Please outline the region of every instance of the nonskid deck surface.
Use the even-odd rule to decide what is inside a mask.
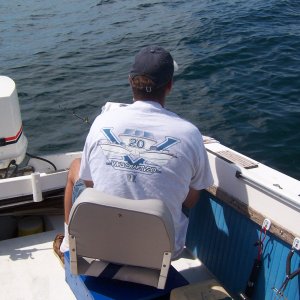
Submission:
[[[65,281],[65,273],[63,268],[60,264],[58,259],[53,253],[52,243],[56,233],[63,231],[63,220],[61,216],[52,216],[51,219],[56,226],[53,230],[27,236],[6,240],[0,242],[0,278],[1,284],[0,295],[0,299],[22,300],[43,299],[47,300],[60,299],[72,300],[76,299],[72,292]]]
[[[0,295],[0,299],[23,300],[57,299],[68,300],[72,300],[76,299],[74,295],[65,281],[65,273],[58,259],[53,252],[52,244],[56,234],[63,231],[63,216],[51,216],[48,221],[53,229],[42,233],[1,241],[0,242],[0,278],[1,284]],[[197,259],[193,259],[191,255],[185,250],[181,257],[172,263],[175,268],[180,271],[187,280],[192,283],[204,280],[212,277],[203,264]]]

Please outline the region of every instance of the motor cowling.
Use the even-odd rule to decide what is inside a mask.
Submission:
[[[4,169],[8,167],[10,163],[14,160],[16,164],[20,164],[23,160],[25,156],[28,143],[26,136],[24,135],[20,110],[18,96],[15,83],[11,78],[4,76],[0,76],[0,169]]]

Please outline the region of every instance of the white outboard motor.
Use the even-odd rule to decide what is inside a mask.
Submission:
[[[28,143],[27,139],[24,135],[20,110],[16,86],[13,80],[8,77],[4,76],[0,76],[0,170],[8,167],[11,162],[15,160],[15,164],[20,164],[23,160],[25,156]]]

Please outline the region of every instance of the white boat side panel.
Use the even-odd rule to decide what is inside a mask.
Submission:
[[[209,150],[208,155],[214,179],[214,185],[218,187],[229,195],[241,201],[250,207],[288,230],[298,236],[300,235],[300,214],[299,210],[300,200],[300,186],[299,181],[264,165],[259,163],[257,168],[247,169],[226,161],[217,156],[213,153],[226,150],[231,151],[246,158],[248,158],[218,143],[206,144],[206,148]],[[272,192],[277,193],[279,197],[273,196],[263,191],[259,188],[249,184],[243,180],[236,177],[237,170],[243,174],[269,189]],[[288,198],[288,200],[283,201],[280,196]]]
[[[1,189],[0,199],[6,199],[28,195],[30,195],[33,193],[32,186],[32,180],[31,175],[27,175],[29,176],[24,176],[15,178],[3,179],[0,183],[0,191]],[[50,191],[55,189],[64,188],[66,183],[67,171],[58,172],[49,174],[42,173],[41,175],[40,182],[42,191]]]
[[[48,163],[44,161],[37,159],[30,159],[29,164],[34,167],[35,171],[40,173],[41,178],[40,179],[41,187],[42,191],[50,191],[55,189],[64,188],[66,183],[67,173],[67,169],[70,165],[73,159],[81,157],[81,152],[75,152],[71,153],[61,154],[46,156],[42,157],[52,162],[58,169],[63,171],[54,172],[53,167]],[[32,195],[32,189],[31,174],[26,176],[17,177],[0,180],[0,199],[6,199],[28,195]]]
[[[21,177],[4,179],[0,181],[0,191],[1,189],[0,199],[6,199],[14,197],[24,196],[25,195],[32,194],[32,190],[31,177],[30,175],[26,176]]]

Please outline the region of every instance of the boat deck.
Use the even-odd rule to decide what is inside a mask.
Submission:
[[[51,216],[47,217],[46,224],[50,230],[42,233],[1,241],[0,242],[0,278],[1,284],[0,295],[0,299],[4,299],[19,300],[24,299],[28,300],[39,299],[58,299],[71,300],[76,299],[70,288],[65,281],[65,272],[58,259],[53,253],[52,244],[56,234],[63,231],[63,216]],[[189,282],[193,283],[212,278],[212,276],[201,262],[197,259],[195,259],[185,251],[181,258],[171,263]]]
[[[1,279],[0,299],[11,299],[15,300],[28,299],[62,299],[71,300],[76,299],[72,292],[65,281],[65,273],[58,259],[53,253],[52,243],[56,233],[63,231],[63,220],[61,216],[53,216],[49,219],[55,226],[53,230],[27,236],[6,240],[0,242],[0,281]]]

